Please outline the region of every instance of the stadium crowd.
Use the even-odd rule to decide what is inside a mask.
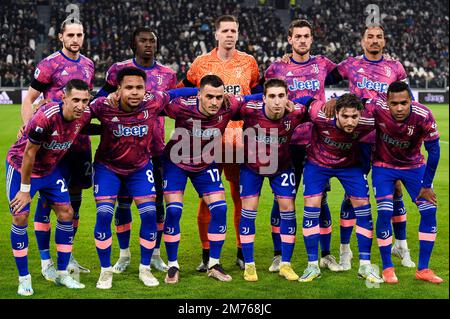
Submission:
[[[179,79],[183,77],[196,56],[211,50],[214,44],[213,21],[218,12],[237,15],[240,22],[240,37],[237,45],[239,49],[255,56],[261,71],[265,70],[271,62],[290,50],[282,23],[271,7],[264,6],[253,8],[244,7],[236,0],[221,1],[219,5],[214,0],[200,1],[185,0],[175,1],[126,1],[113,3],[104,0],[93,2],[81,1],[80,17],[85,27],[86,39],[83,53],[95,61],[96,71],[95,86],[102,86],[107,68],[115,62],[133,56],[128,44],[131,30],[140,25],[147,25],[155,29],[160,37],[159,61],[175,70]],[[390,55],[400,60],[405,67],[412,87],[425,87],[427,81],[429,87],[443,87],[449,75],[448,42],[448,7],[444,1],[428,0],[423,2],[400,2],[372,1],[379,5],[388,40],[386,50]],[[67,16],[66,7],[69,2],[65,0],[56,0],[51,3],[50,26],[48,30],[37,19],[36,4],[1,4],[1,21],[2,34],[0,45],[0,82],[2,86],[19,86],[21,82],[27,85],[34,69],[35,43],[48,37],[49,44],[42,52],[43,57],[59,49],[58,32],[59,25]],[[362,53],[359,42],[362,23],[366,18],[364,5],[357,1],[314,0],[313,5],[305,10],[297,7],[291,9],[291,18],[305,18],[311,20],[315,28],[313,53],[326,55],[335,62],[341,61],[348,56]]]

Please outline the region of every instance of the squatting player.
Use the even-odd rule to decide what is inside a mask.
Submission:
[[[90,89],[93,89],[94,71],[94,63],[79,52],[83,45],[84,35],[83,27],[80,21],[74,19],[65,21],[61,24],[59,39],[62,43],[62,49],[45,58],[38,64],[34,74],[34,78],[31,83],[22,105],[22,118],[24,125],[29,121],[33,113],[32,103],[37,99],[42,92],[45,99],[61,101],[64,86],[72,79],[80,79],[89,84]],[[79,135],[63,159],[60,164],[69,187],[70,200],[74,213],[73,228],[76,235],[79,219],[79,213],[82,197],[82,189],[90,188],[92,183],[91,164],[91,144],[88,135]],[[37,204],[34,223],[36,237],[41,259],[42,274],[47,280],[55,282],[56,271],[50,255],[50,234],[51,230],[50,219],[50,205],[45,197],[40,196]],[[71,254],[69,269],[88,273],[90,269],[80,266]]]
[[[355,57],[349,57],[340,63],[332,72],[327,80],[327,84],[332,84],[347,78],[349,82],[349,91],[361,98],[371,98],[387,92],[388,86],[395,81],[406,80],[406,73],[402,64],[398,61],[386,57],[383,52],[386,43],[383,26],[378,25],[374,26],[369,25],[364,28],[362,34],[361,45],[365,54]],[[392,219],[396,240],[392,250],[393,254],[400,257],[402,261],[402,265],[406,267],[415,267],[414,263],[411,259],[406,239],[406,212],[402,198],[401,183],[396,183],[396,190],[394,198],[394,211]],[[349,243],[355,220],[354,211],[349,201],[347,200],[343,202],[341,209],[341,234],[340,263],[346,271],[351,268],[351,264],[352,254]],[[375,141],[375,133],[371,133],[361,144],[366,163],[370,163],[371,149]]]
[[[61,172],[59,162],[73,144],[80,131],[90,120],[90,112],[87,107],[90,98],[88,84],[79,79],[72,79],[65,85],[65,92],[60,96],[62,102],[51,102],[42,106],[29,120],[20,138],[9,150],[6,163],[6,188],[12,216],[11,239],[12,248],[19,274],[19,280],[18,295],[28,296],[34,293],[31,280],[31,276],[28,270],[28,237],[27,230],[31,199],[37,191],[50,202],[57,216],[57,222],[55,236],[57,255],[57,272],[54,280],[58,284],[71,288],[84,288],[84,285],[74,280],[68,273],[67,268],[72,249],[72,245],[74,233],[73,224],[73,210],[71,206],[66,181]]]
[[[319,217],[322,194],[330,178],[335,177],[339,179],[351,201],[355,210],[356,220],[356,232],[358,241],[360,265],[358,275],[373,283],[379,283],[384,282],[376,272],[370,260],[373,231],[371,208],[368,196],[369,192],[367,181],[362,167],[358,144],[362,138],[374,130],[374,121],[369,111],[363,111],[364,107],[359,98],[352,94],[345,94],[336,102],[335,117],[331,119],[326,117],[321,110],[324,103],[320,101],[313,102],[309,109],[310,120],[314,123],[313,127],[310,146],[307,150],[307,159],[304,172],[304,200],[303,233],[305,245],[308,256],[308,265],[299,281],[308,283],[321,275],[320,269],[318,265],[318,248],[320,231],[319,226]]]
[[[240,184],[242,204],[242,213],[239,227],[243,253],[245,264],[244,279],[248,281],[258,281],[254,258],[255,222],[261,189],[265,176],[269,179],[272,190],[278,203],[281,219],[279,226],[281,237],[281,264],[279,268],[279,274],[289,280],[298,280],[298,276],[294,271],[290,263],[295,243],[297,226],[294,200],[296,195],[294,170],[290,160],[289,143],[295,128],[305,120],[307,112],[305,105],[297,104],[293,112],[287,113],[285,109],[288,102],[288,89],[286,84],[282,79],[268,79],[264,84],[263,102],[251,101],[243,105],[236,117],[244,121],[243,132],[245,164],[241,164],[240,173]]]
[[[136,67],[142,70],[146,73],[146,91],[164,91],[175,88],[177,83],[176,73],[173,70],[158,63],[154,58],[158,45],[158,39],[156,33],[151,29],[147,27],[138,27],[132,34],[130,41],[130,47],[134,53],[134,58],[113,64],[106,73],[106,83],[96,96],[106,96],[111,93],[116,91],[118,86],[117,73],[122,69],[126,67]],[[152,143],[152,159],[156,193],[156,198],[155,202],[157,211],[157,238],[151,261],[152,266],[161,271],[166,271],[168,268],[160,256],[160,247],[163,230],[164,220],[164,212],[162,188],[162,164],[165,132],[164,127],[165,122],[164,117],[160,116],[154,126]],[[129,248],[132,221],[131,206],[132,198],[128,197],[125,190],[122,189],[119,194],[115,215],[115,220],[116,232],[120,249],[120,257],[112,268],[114,273],[120,273],[126,270],[130,263],[131,254]]]
[[[290,25],[288,31],[288,41],[292,48],[292,55],[289,63],[278,61],[273,62],[265,72],[265,79],[276,78],[284,79],[288,86],[288,96],[291,100],[305,96],[309,96],[325,102],[325,82],[327,76],[337,65],[322,55],[312,56],[310,51],[313,40],[311,24],[305,20],[293,20]],[[330,253],[332,222],[330,211],[328,206],[326,193],[325,192],[321,203],[320,226],[320,235],[321,253],[320,266],[328,268],[333,271],[342,271],[343,268]],[[296,191],[298,189],[303,171],[306,153],[306,148],[311,138],[312,122],[307,122],[295,128],[289,149],[295,171]],[[274,200],[271,214],[272,234],[274,246],[274,259],[268,271],[278,272],[281,259],[280,218],[278,201]]]
[[[150,93],[144,98],[146,87],[146,75],[144,71],[131,67],[127,67],[120,70],[117,75],[119,107],[112,107],[105,97],[100,97],[93,101],[90,106],[93,116],[99,119],[103,128],[94,163],[94,196],[96,200],[97,214],[95,229],[95,241],[101,265],[101,272],[96,288],[107,289],[112,288],[112,281],[113,273],[110,260],[112,239],[111,229],[114,207],[120,189],[124,187],[128,194],[132,196],[138,209],[141,220],[140,237],[141,260],[139,268],[139,279],[147,286],[156,286],[160,283],[152,274],[150,268],[150,261],[156,242],[157,233],[154,178],[152,161],[153,139],[154,126],[157,121],[157,117],[169,100],[168,94]]]
[[[236,17],[229,15],[225,15],[218,18],[215,22],[215,38],[217,42],[217,47],[210,52],[195,59],[187,73],[186,79],[180,82],[179,86],[194,86],[199,87],[201,79],[206,75],[211,74],[219,76],[225,82],[225,92],[237,95],[246,95],[250,94],[251,89],[258,85],[259,77],[259,72],[257,63],[254,57],[236,49],[236,45],[238,38],[238,29],[239,25]],[[237,256],[236,263],[243,271],[244,265],[241,246],[239,236],[239,221],[241,213],[241,201],[239,191],[239,164],[234,163],[223,163],[219,165],[219,169],[224,171],[224,174],[230,185],[230,192],[234,208],[234,223],[236,236],[237,250]],[[203,250],[202,261],[196,270],[203,272],[207,271],[209,248],[208,231],[211,215],[206,203],[201,200],[198,210],[198,222],[199,232]],[[242,146],[241,136],[242,132],[242,121],[230,121],[223,140],[224,146],[227,150],[232,149],[233,153],[239,150]]]
[[[412,101],[408,85],[403,82],[392,82],[387,91],[387,100],[375,98],[366,108],[370,109],[374,116],[377,130],[376,143],[376,151],[374,155],[372,173],[372,179],[374,191],[377,202],[378,216],[376,226],[376,233],[383,264],[383,280],[388,283],[398,283],[391,257],[392,229],[390,221],[393,213],[393,203],[394,185],[397,180],[401,180],[411,197],[412,201],[416,203],[421,216],[419,227],[419,241],[420,245],[418,267],[416,274],[417,279],[437,284],[444,281],[429,268],[429,262],[437,232],[436,217],[437,203],[432,184],[440,157],[439,136],[436,122],[430,109],[423,105]],[[428,154],[426,165],[424,157],[421,153],[421,148],[423,141]]]

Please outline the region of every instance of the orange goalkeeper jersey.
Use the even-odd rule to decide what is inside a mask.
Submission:
[[[251,93],[251,89],[259,84],[259,71],[257,63],[254,57],[241,51],[235,50],[233,57],[226,61],[219,58],[217,54],[218,49],[216,48],[206,54],[200,56],[195,59],[187,73],[187,80],[199,88],[201,78],[206,75],[213,74],[219,76],[225,84],[225,92],[237,95],[247,95]],[[225,137],[225,141],[232,140],[235,144],[237,139],[240,140],[239,136],[243,132],[236,132],[236,130],[226,130]],[[227,128],[242,128],[244,122],[240,121],[230,121]],[[178,86],[183,86],[181,81]]]

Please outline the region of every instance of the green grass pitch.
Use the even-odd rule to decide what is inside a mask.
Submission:
[[[136,210],[133,204],[133,226],[131,242],[132,262],[128,270],[120,275],[114,275],[113,288],[105,292],[95,288],[100,269],[93,236],[96,212],[91,189],[85,191],[80,212],[80,225],[72,251],[79,262],[91,269],[91,274],[81,274],[81,282],[87,285],[85,289],[76,291],[57,286],[44,280],[40,273],[40,261],[33,229],[33,214],[31,214],[28,230],[29,238],[29,265],[35,293],[31,298],[59,298],[66,299],[89,298],[157,298],[164,299],[177,298],[181,299],[198,298],[265,298],[269,299],[340,298],[362,299],[369,298],[408,298],[449,299],[449,201],[448,196],[449,174],[449,105],[430,105],[438,122],[441,139],[441,159],[434,183],[438,199],[438,235],[431,261],[431,268],[446,281],[439,286],[414,280],[415,270],[401,267],[398,258],[394,257],[399,285],[382,284],[379,288],[367,288],[364,281],[357,279],[358,259],[353,258],[353,268],[347,272],[335,274],[323,269],[322,278],[309,283],[289,282],[279,276],[268,272],[272,257],[272,243],[270,229],[270,212],[273,198],[267,182],[264,184],[256,224],[255,259],[260,281],[253,283],[244,281],[241,271],[234,264],[236,251],[232,212],[228,214],[229,231],[225,243],[221,260],[224,267],[233,277],[233,282],[221,283],[195,271],[201,257],[201,247],[198,235],[196,210],[198,198],[191,184],[187,186],[181,226],[182,238],[179,251],[179,261],[181,268],[179,285],[174,286],[164,284],[164,273],[154,272],[161,284],[153,288],[146,287],[138,280],[139,252],[138,232],[140,221]],[[0,194],[1,217],[0,222],[0,298],[17,298],[17,273],[10,245],[10,227],[11,223],[5,191],[5,164],[0,166],[0,180],[3,190]],[[20,105],[0,105],[0,152],[4,159],[10,146],[15,140],[20,121]],[[333,180],[329,201],[333,222],[332,253],[338,257],[339,241],[339,209],[343,194],[342,188],[337,180]],[[406,194],[405,203],[408,213],[408,241],[413,259],[417,264],[418,254],[418,235],[419,213]],[[307,262],[302,236],[300,228],[297,237],[297,242],[292,261],[294,269],[301,275]],[[375,238],[372,249],[372,263],[382,266]],[[296,201],[299,229],[301,224],[303,205],[301,195]],[[112,264],[117,259],[119,250],[116,237],[113,233],[113,243]],[[53,225],[51,251],[54,261],[56,256],[53,234],[56,219],[54,213],[51,220]],[[357,256],[356,238],[353,233],[351,244],[353,252]],[[174,123],[169,120],[166,125],[167,136],[171,131]],[[377,217],[371,192],[374,223]],[[94,151],[99,140],[95,136],[92,140]],[[166,260],[165,249],[162,244],[162,256]],[[232,201],[227,197],[230,212]],[[34,213],[35,204],[34,200],[31,208]]]

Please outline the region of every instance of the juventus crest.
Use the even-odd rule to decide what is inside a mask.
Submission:
[[[287,132],[288,131],[289,131],[291,127],[291,121],[289,120],[285,121],[284,120],[284,124]]]

